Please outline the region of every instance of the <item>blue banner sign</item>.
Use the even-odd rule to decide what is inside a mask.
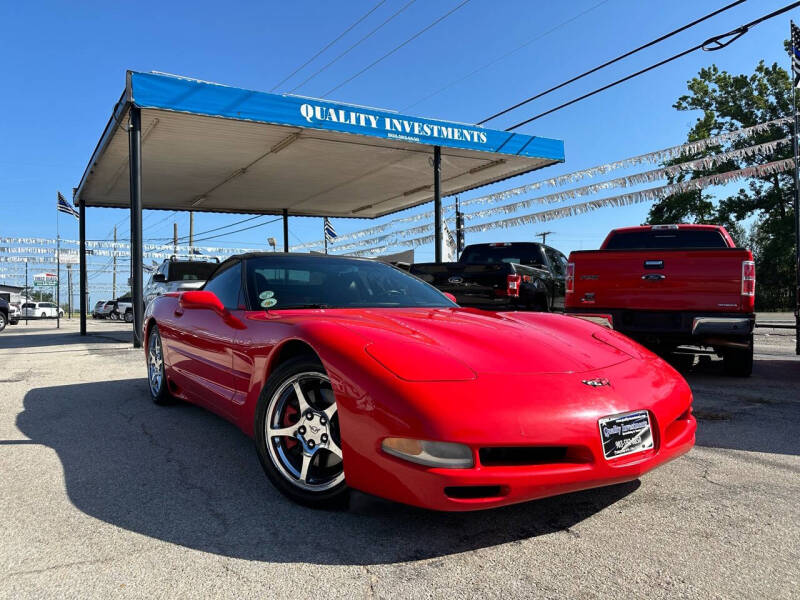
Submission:
[[[407,116],[388,111],[290,95],[280,95],[247,90],[170,75],[134,72],[128,72],[128,94],[133,103],[142,108],[155,108],[187,113],[354,134],[413,143],[564,161],[564,143],[558,140],[488,129],[479,126]]]

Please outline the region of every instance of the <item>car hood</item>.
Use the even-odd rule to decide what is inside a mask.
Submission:
[[[374,309],[321,311],[337,323],[358,334],[367,341],[367,352],[392,371],[405,370],[420,373],[420,377],[403,377],[416,380],[431,380],[438,367],[447,365],[447,371],[458,372],[458,379],[468,378],[458,364],[474,373],[516,373],[520,374],[585,372],[617,364],[635,357],[645,357],[639,352],[641,348],[620,335],[574,317],[537,313],[499,313],[456,308],[452,309]]]

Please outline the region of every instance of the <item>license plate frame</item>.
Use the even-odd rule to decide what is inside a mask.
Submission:
[[[605,460],[609,460],[651,450],[654,446],[651,421],[649,411],[642,409],[608,416],[598,420],[599,431]]]

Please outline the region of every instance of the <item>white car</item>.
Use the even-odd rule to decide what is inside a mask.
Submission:
[[[51,302],[27,302],[22,305],[21,314],[21,318],[50,318],[63,317],[64,313],[63,309],[57,308],[56,304]]]
[[[146,306],[155,298],[166,293],[199,289],[203,286],[210,275],[218,266],[218,262],[179,260],[173,258],[163,262],[151,276],[144,289],[144,302]]]

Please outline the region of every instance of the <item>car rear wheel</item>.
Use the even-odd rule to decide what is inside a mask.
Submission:
[[[745,349],[733,348],[729,348],[724,351],[723,358],[723,366],[724,372],[728,375],[740,377],[748,377],[752,374],[754,349],[752,334],[748,340],[748,347]]]
[[[45,312],[42,312],[40,316],[40,318],[44,319],[44,318],[48,317],[47,316]]]
[[[0,332],[4,330],[6,326],[7,321],[5,315],[2,313],[0,313]]]
[[[349,491],[345,483],[337,406],[329,379],[320,363],[312,358],[298,357],[283,364],[271,375],[260,397],[255,420],[255,438],[258,455],[266,474],[278,490],[294,501],[311,507],[333,507],[345,505]]]
[[[134,319],[132,311],[126,311],[125,316],[125,322],[128,323],[132,323]]]
[[[155,324],[149,333],[147,361],[149,387],[153,402],[160,405],[170,404],[173,400],[167,388],[163,355],[163,348],[158,328]]]

